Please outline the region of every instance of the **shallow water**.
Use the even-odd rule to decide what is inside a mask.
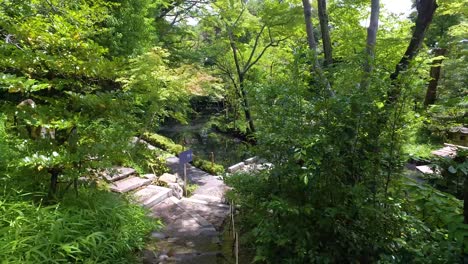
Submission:
[[[175,121],[168,121],[159,129],[158,133],[170,138],[175,142],[193,150],[194,154],[204,159],[209,160],[213,158],[215,163],[228,167],[249,157],[250,153],[248,144],[237,138],[217,132],[210,127],[208,123],[211,115],[206,114],[204,115],[200,115],[190,120],[188,125],[183,125]]]

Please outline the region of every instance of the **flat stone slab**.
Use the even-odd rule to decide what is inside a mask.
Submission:
[[[235,164],[229,167],[227,170],[229,173],[233,173],[238,171],[244,168],[245,167],[245,163],[244,162],[240,162],[240,163]]]
[[[456,156],[457,152],[457,147],[455,146],[445,146],[445,147],[431,152],[432,154],[437,156],[449,158],[453,158]]]
[[[184,209],[189,212],[195,212],[214,226],[216,230],[220,230],[225,219],[229,213],[229,207],[221,207],[214,205],[199,203],[189,199],[184,198],[179,202],[179,206],[180,206]]]
[[[129,177],[127,178],[113,182],[110,188],[111,190],[115,192],[124,193],[129,191],[134,190],[145,185],[151,184],[152,180],[144,178],[136,177]]]
[[[159,186],[151,185],[149,185],[144,188],[138,191],[134,194],[134,197],[144,206],[149,208],[155,205],[172,196],[172,189],[167,188]]]
[[[425,174],[433,174],[435,173],[431,167],[427,165],[423,165],[421,166],[416,166],[416,169],[421,172]]]
[[[136,171],[132,168],[121,167],[117,167],[105,172],[103,176],[105,180],[109,182],[113,182],[126,178],[131,175],[136,173]]]
[[[258,157],[253,157],[246,159],[244,162],[246,165],[248,165],[256,163],[258,161]]]
[[[188,198],[182,198],[192,202],[204,204],[212,205],[225,208],[229,208],[229,205],[225,204],[224,202],[224,198],[220,198],[215,196],[211,196],[198,194],[194,194],[194,195]]]

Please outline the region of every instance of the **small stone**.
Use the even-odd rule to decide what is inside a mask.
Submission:
[[[168,260],[170,258],[166,255],[163,254],[159,256],[159,260],[162,261]]]
[[[250,158],[245,160],[244,163],[247,165],[249,165],[254,163],[259,159],[256,157],[252,157]]]
[[[171,189],[172,189],[173,196],[177,197],[178,199],[182,199],[183,195],[183,190],[181,186],[177,183],[168,183],[168,187]]]
[[[186,246],[190,247],[194,247],[195,244],[191,241],[187,241],[189,242],[186,242]]]
[[[142,176],[147,179],[153,180],[157,177],[156,176],[155,174],[146,174],[142,175]]]
[[[166,183],[169,185],[171,183],[176,183],[177,181],[177,176],[173,174],[165,173],[159,177],[158,180]]]
[[[165,239],[166,237],[166,235],[162,233],[158,232],[152,232],[151,236],[152,238]]]

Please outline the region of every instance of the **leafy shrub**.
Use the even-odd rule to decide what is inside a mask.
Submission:
[[[255,250],[256,255],[255,259],[261,263],[351,263],[356,260],[365,263],[457,263],[466,226],[462,224],[461,202],[453,197],[428,187],[396,181],[392,188],[390,201],[386,202],[385,206],[369,203],[368,195],[361,186],[349,187],[345,204],[339,203],[333,206],[321,204],[323,197],[319,196],[305,200],[299,196],[306,190],[292,180],[282,187],[288,189],[288,195],[272,191],[277,185],[277,176],[272,172],[253,175],[237,174],[226,178],[227,184],[233,188],[227,195],[230,200],[235,202],[241,208],[236,221],[244,245]],[[336,198],[344,193],[336,193]]]
[[[147,132],[141,137],[147,141],[151,144],[157,147],[167,151],[174,155],[177,155],[184,150],[183,146],[175,143],[170,139],[161,135]],[[210,173],[216,175],[224,173],[224,166],[217,164],[213,164],[209,161],[199,158],[194,155],[192,164],[196,167],[200,168],[200,169]]]
[[[134,252],[144,246],[144,238],[151,230],[161,227],[161,222],[146,217],[146,211],[139,206],[131,204],[116,194],[89,189],[81,191],[78,198],[73,195],[67,197],[59,204],[48,206],[33,203],[27,200],[19,200],[7,195],[0,199],[0,254],[0,259],[6,263],[128,263],[137,262]]]
[[[156,150],[151,150],[146,147],[146,145],[138,144],[133,147],[133,148],[126,152],[128,155],[123,156],[120,162],[122,165],[131,167],[135,169],[139,174],[153,173],[156,175],[161,175],[165,173],[171,171],[166,164],[164,157],[162,157],[160,152]]]
[[[225,171],[223,166],[215,163],[212,164],[212,162],[195,157],[192,163],[194,166],[199,168],[204,171],[211,173],[209,174],[218,175],[224,173]]]
[[[143,134],[142,138],[150,143],[156,147],[160,148],[169,152],[172,154],[177,155],[184,150],[184,146],[175,143],[170,139],[161,135],[147,132]]]

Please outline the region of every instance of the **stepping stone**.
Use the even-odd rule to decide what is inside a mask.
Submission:
[[[152,180],[138,177],[129,177],[122,180],[117,181],[112,184],[110,189],[115,192],[123,193],[126,192],[137,189],[138,188],[149,184],[153,181]]]
[[[150,208],[156,205],[166,199],[172,196],[172,189],[167,188],[159,186],[151,185],[149,185],[135,193],[134,196],[142,205],[148,208]]]
[[[259,157],[252,157],[250,158],[245,160],[244,163],[247,165],[253,164],[257,162],[258,158]]]
[[[205,195],[197,193],[194,194],[194,195],[189,198],[205,201],[212,204],[223,204],[225,199],[224,197],[215,196],[211,195]]]
[[[214,205],[198,203],[199,202],[194,202],[189,199],[184,198],[177,204],[181,207],[187,212],[196,213],[206,220],[210,223],[218,230],[222,227],[224,220],[229,214],[229,207],[225,208]]]
[[[233,173],[242,169],[245,167],[245,163],[243,162],[239,162],[241,163],[238,163],[229,167],[227,170],[229,173]]]
[[[113,169],[106,172],[105,172],[103,176],[105,180],[109,182],[113,182],[126,178],[131,175],[136,173],[135,169],[122,167],[116,167],[118,168],[113,168]]]
[[[215,206],[223,208],[229,208],[229,205],[223,203],[222,199],[218,198],[218,197],[195,194],[189,198],[184,198],[181,200],[186,200],[194,203],[198,203],[202,204]]]
[[[420,166],[416,166],[416,169],[424,174],[434,174],[434,173],[433,169],[430,166],[424,165]]]

